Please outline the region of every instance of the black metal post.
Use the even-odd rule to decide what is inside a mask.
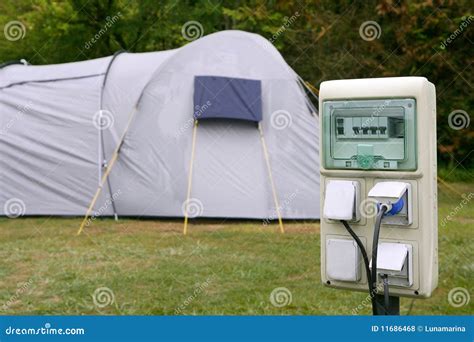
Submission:
[[[385,299],[384,295],[375,295],[375,299],[377,308],[377,311],[379,315],[400,315],[400,297],[394,296],[389,296],[389,305],[387,309],[385,306]]]

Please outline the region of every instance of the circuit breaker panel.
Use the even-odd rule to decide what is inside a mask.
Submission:
[[[415,99],[406,99],[376,100],[326,101],[323,105],[324,129],[332,134],[325,135],[324,148],[329,148],[329,153],[325,154],[325,163],[327,168],[348,169],[416,170],[416,146],[414,142],[416,138],[415,115]]]

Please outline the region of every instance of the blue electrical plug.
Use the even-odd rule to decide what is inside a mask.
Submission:
[[[395,204],[394,202],[391,206],[391,208],[389,211],[385,212],[384,216],[393,216],[401,212],[401,211],[405,204],[403,198],[403,197],[401,198]],[[380,210],[381,203],[377,203],[377,208],[379,212]]]

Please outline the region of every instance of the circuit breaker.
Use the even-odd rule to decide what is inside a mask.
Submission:
[[[380,100],[363,100],[327,101],[323,102],[323,114],[324,130],[330,134],[324,135],[324,146],[328,149],[324,156],[327,169],[370,169],[393,170],[416,170],[416,146],[414,142],[416,138],[415,115],[415,100],[408,98],[404,99]]]
[[[321,200],[321,280],[326,286],[350,290],[367,291],[369,277],[377,287],[383,280],[388,287],[391,296],[429,297],[437,286],[438,276],[437,233],[436,118],[436,105],[435,86],[423,77],[387,78],[343,80],[322,82],[320,89]],[[371,260],[365,268],[361,245]],[[377,249],[372,245],[377,240]]]

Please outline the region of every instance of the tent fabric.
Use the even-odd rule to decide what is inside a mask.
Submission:
[[[196,76],[194,82],[194,118],[199,120],[213,118],[246,120],[249,121],[258,122],[262,120],[261,81],[245,79],[216,76]]]
[[[50,82],[68,79],[78,79],[97,76],[101,76],[106,72],[107,66],[112,57],[106,57],[97,59],[86,61],[53,65],[38,66],[15,64],[0,69],[0,89],[8,88],[13,86],[36,82]]]
[[[240,31],[224,31],[203,37],[176,50],[142,53],[125,53],[89,61],[44,66],[12,65],[0,69],[0,215],[8,215],[11,203],[20,201],[23,215],[84,215],[105,169],[129,121],[133,117],[120,150],[119,157],[100,196],[94,209],[95,216],[109,216],[114,214],[113,199],[118,216],[134,216],[183,217],[191,153],[194,106],[194,81],[197,76],[208,76],[255,80],[261,83],[261,125],[267,144],[273,176],[283,218],[311,219],[319,217],[319,156],[318,120],[295,73],[269,41],[257,35]],[[271,219],[276,217],[272,194],[258,130],[245,120],[205,120],[197,129],[193,184],[191,197],[198,216],[206,217]],[[105,125],[97,125],[97,118],[104,119]]]

